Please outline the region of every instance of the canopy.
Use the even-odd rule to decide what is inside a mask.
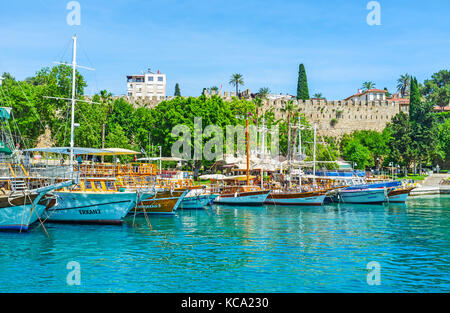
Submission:
[[[126,155],[139,154],[141,153],[132,150],[117,148],[107,148],[103,149],[89,148],[85,148],[73,147],[73,155],[106,155]],[[24,150],[26,152],[40,152],[49,153],[66,154],[70,154],[71,148],[69,147],[53,147],[49,148],[35,148]]]
[[[10,113],[12,109],[9,107],[0,107],[0,119],[4,120],[8,120],[10,117]]]
[[[157,160],[166,161],[178,161],[176,162],[183,161],[187,161],[185,160],[180,158],[174,157],[148,157],[146,158],[139,158],[138,161],[153,161]]]
[[[71,148],[69,147],[47,147],[45,148],[33,148],[24,150],[24,152],[39,152],[48,153],[65,154],[69,155],[70,153]],[[76,155],[82,154],[85,155],[94,155],[94,154],[103,152],[104,151],[100,149],[90,148],[84,148],[74,147],[73,150],[73,154]]]
[[[100,152],[94,153],[94,155],[105,155],[103,156],[110,155],[134,155],[141,154],[141,152],[139,152],[132,150],[120,148],[103,148],[105,149],[101,149]]]
[[[227,177],[226,176],[221,174],[206,174],[208,175],[203,175],[199,176],[199,179],[202,180],[222,180]]]

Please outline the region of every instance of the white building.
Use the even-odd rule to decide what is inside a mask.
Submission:
[[[163,74],[158,71],[154,73],[149,70],[147,73],[127,76],[127,95],[135,99],[140,98],[148,98],[151,100],[164,100],[166,97],[166,74]]]
[[[358,93],[355,94],[345,99],[346,100],[367,101],[387,100],[386,99],[386,95],[387,91],[386,90],[376,89],[372,89],[364,91],[358,89]]]

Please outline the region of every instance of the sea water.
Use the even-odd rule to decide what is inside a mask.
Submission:
[[[0,292],[450,292],[450,195],[409,197],[407,204],[363,205],[336,204],[319,207],[269,206],[253,207],[214,206],[205,210],[179,211],[173,216],[150,216],[148,221],[143,217],[128,216],[123,226],[45,224],[46,232],[37,226],[27,233],[0,233]],[[368,264],[376,264],[376,273]]]

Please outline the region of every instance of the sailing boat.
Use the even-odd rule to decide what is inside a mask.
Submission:
[[[246,124],[246,145],[247,155],[246,178],[246,185],[240,185],[239,183],[241,180],[237,176],[236,179],[231,179],[234,185],[228,186],[223,186],[220,195],[214,199],[214,203],[220,204],[235,205],[249,205],[256,206],[263,205],[267,198],[271,192],[271,190],[263,190],[258,186],[250,185],[249,164],[249,123],[247,117]]]
[[[68,180],[58,183],[42,187],[31,189],[28,188],[27,177],[20,177],[18,172],[12,169],[18,167],[25,172],[22,164],[15,164],[11,163],[1,164],[7,168],[2,168],[2,174],[0,178],[0,230],[13,231],[28,231],[30,226],[41,218],[48,202],[45,196],[50,192],[56,189],[67,187],[73,184],[73,180]],[[7,133],[2,131],[0,143],[0,153],[3,157],[13,155],[12,151],[6,142],[8,141],[12,149],[12,138],[7,139]],[[4,121],[9,119],[11,108],[0,107],[0,120]]]
[[[114,181],[109,184],[110,188],[99,188],[96,186],[102,186],[102,179],[98,177],[84,178],[84,180],[75,186],[75,188],[61,190],[54,193],[56,197],[56,203],[45,212],[45,217],[48,222],[71,223],[121,224],[124,218],[131,209],[138,203],[151,195],[150,193],[141,193],[138,191],[125,191],[117,190]],[[61,98],[55,99],[71,100],[71,139],[69,148],[49,148],[48,151],[52,150],[64,154],[69,154],[70,167],[70,171],[74,172],[74,154],[91,154],[96,155],[109,152],[100,149],[80,148],[74,148],[74,122],[75,102],[84,100],[75,100],[76,67],[86,68],[76,64],[77,44],[77,36],[73,35],[72,90],[72,94],[71,99]]]

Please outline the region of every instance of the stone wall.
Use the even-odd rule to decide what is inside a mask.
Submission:
[[[298,108],[300,113],[303,113],[311,124],[317,123],[318,134],[324,136],[334,136],[339,137],[344,134],[363,129],[381,131],[385,128],[386,124],[391,121],[392,117],[401,111],[409,114],[409,105],[400,103],[397,101],[384,100],[372,101],[338,100],[332,101],[320,99],[313,99],[311,100],[293,100],[294,106]],[[283,107],[288,98],[273,100],[264,100],[263,111],[273,110],[277,119],[286,118],[286,113],[281,112]],[[137,107],[146,106],[150,108],[156,106],[161,100],[146,98],[133,99],[126,96],[121,97],[132,103]],[[206,96],[216,95],[220,97],[225,101],[231,101],[236,92],[213,92],[211,94],[205,93]],[[170,96],[166,100],[170,100],[175,97]],[[246,97],[247,101],[251,99]]]
[[[325,136],[335,136],[339,137],[346,133],[350,133],[355,130],[361,130],[366,129],[371,130],[382,131],[385,127],[387,123],[391,121],[392,117],[401,111],[408,113],[409,109],[408,105],[402,105],[396,101],[371,101],[367,102],[363,101],[347,101],[341,100],[337,101],[317,100],[293,100],[294,105],[299,108],[300,113],[303,113],[310,123],[317,123],[318,134]],[[273,109],[276,118],[286,118],[286,113],[282,112],[284,100],[270,100],[265,103],[264,110],[268,110]]]

